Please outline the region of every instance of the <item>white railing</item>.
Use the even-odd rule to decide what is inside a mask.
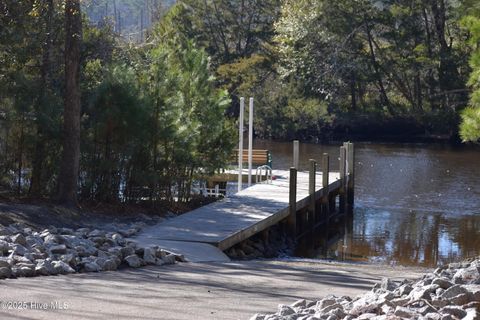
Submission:
[[[272,168],[267,165],[263,165],[256,168],[256,183],[260,183],[263,182],[262,177],[266,177],[264,181],[271,184],[272,182]]]

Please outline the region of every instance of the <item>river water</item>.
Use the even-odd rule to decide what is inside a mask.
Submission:
[[[415,144],[384,144],[356,143],[355,148],[355,204],[353,220],[347,224],[351,227],[328,249],[327,258],[404,265],[431,266],[480,255],[480,150],[468,148],[455,148],[447,146]],[[322,155],[325,151],[331,155],[331,170],[338,170],[338,162],[339,146],[311,144],[300,144],[300,170],[308,170],[308,159],[316,159],[319,163]],[[292,164],[292,143],[288,143],[257,140],[253,143],[255,149],[267,149],[271,151],[274,169],[288,169]],[[309,258],[325,258],[325,252],[312,250],[309,254]]]

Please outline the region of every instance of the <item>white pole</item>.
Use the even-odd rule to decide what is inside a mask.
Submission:
[[[253,121],[254,105],[254,101],[253,97],[250,97],[249,102],[249,125],[248,156],[248,186],[251,186],[252,182],[252,164],[253,144]]]
[[[293,167],[298,170],[299,162],[299,142],[298,140],[294,140],[293,143]]]
[[[238,191],[240,192],[242,189],[242,181],[243,175],[242,177],[243,165],[243,134],[244,112],[244,103],[245,105],[244,97],[240,97],[240,105],[239,126],[239,144],[238,153],[239,157],[238,164]]]

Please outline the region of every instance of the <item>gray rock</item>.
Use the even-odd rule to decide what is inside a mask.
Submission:
[[[23,246],[27,246],[26,238],[21,234],[19,234],[21,233],[17,234],[11,238],[13,243],[19,244]]]
[[[317,310],[321,310],[327,307],[328,306],[332,305],[336,303],[335,297],[333,296],[329,296],[317,302],[316,307]]]
[[[107,271],[112,271],[117,270],[118,265],[117,264],[113,259],[107,259],[102,266],[101,265],[102,270]]]
[[[281,316],[286,316],[290,315],[295,314],[295,310],[292,308],[290,306],[281,304],[282,305],[279,305],[277,314]]]
[[[439,287],[438,285],[433,284],[429,284],[429,285],[414,287],[412,291],[409,293],[408,297],[412,300],[417,300],[422,299],[431,300],[432,298],[430,294],[435,292]]]
[[[0,267],[6,267],[10,268],[11,266],[11,262],[10,262],[11,260],[5,257],[0,257]]]
[[[31,277],[35,275],[35,267],[32,268],[31,266],[22,265],[20,266],[16,266],[12,268],[12,272],[15,276],[20,277]]]
[[[398,286],[397,284],[390,279],[388,278],[383,278],[380,284],[380,289],[382,289],[384,291],[391,291],[395,290]]]
[[[96,262],[92,261],[90,262],[86,262],[84,265],[83,270],[86,272],[97,272],[101,271],[101,268]]]
[[[77,230],[76,228],[75,234],[81,235],[82,236],[86,236],[91,230],[88,228],[78,228]]]
[[[475,283],[480,280],[480,273],[477,267],[475,266],[470,266],[470,267],[458,270],[453,277],[453,282],[457,284],[466,284]]]
[[[306,303],[307,303],[305,299],[301,299],[303,300],[298,300],[292,304],[291,305],[292,308],[304,308],[306,307]]]
[[[35,274],[40,275],[44,275],[44,276],[56,274],[57,272],[56,270],[50,261],[46,260],[42,260],[38,262],[35,268]]]
[[[436,309],[435,309],[429,305],[426,305],[422,307],[414,310],[416,311],[416,312],[424,316],[427,314],[436,312]]]
[[[399,297],[401,298],[397,298],[393,299],[390,301],[393,305],[398,306],[403,306],[409,302],[410,300],[410,298],[406,297]]]
[[[476,284],[471,284],[473,285],[466,285],[462,286],[467,292],[471,300],[477,301],[480,302],[480,285]]]
[[[65,240],[61,235],[51,234],[50,233],[44,237],[44,245],[49,246],[54,246],[60,244],[64,244],[65,242]]]
[[[96,229],[88,233],[88,236],[89,238],[94,237],[104,237],[106,236],[106,232],[101,230]]]
[[[8,251],[11,251],[11,254],[19,255],[22,256],[28,252],[27,248],[19,244],[14,244],[12,247],[12,249]]]
[[[127,258],[125,257],[133,255],[135,254],[135,249],[129,246],[125,247],[124,246],[121,250],[121,251],[123,258]]]
[[[62,236],[67,235],[73,235],[75,233],[73,229],[69,228],[67,228],[63,227],[65,228],[60,228],[58,231]]]
[[[398,287],[394,292],[398,295],[402,296],[404,295],[408,295],[413,289],[413,287],[408,283],[407,283]]]
[[[60,257],[60,260],[71,266],[74,266],[76,263],[76,255],[74,254],[65,254]]]
[[[7,278],[11,277],[12,273],[10,266],[3,266],[1,267],[0,268],[0,278]]]
[[[0,253],[2,256],[5,252],[6,254],[10,248],[10,247],[7,241],[1,240],[0,241]]]
[[[10,231],[11,230],[3,226],[0,226],[0,235],[3,236],[7,236],[12,234],[12,232]]]
[[[462,306],[465,304],[469,303],[471,300],[470,301],[470,297],[468,294],[464,293],[465,294],[460,294],[449,299],[449,303],[452,304],[459,305],[457,306]]]
[[[140,259],[137,255],[133,254],[124,258],[125,262],[131,267],[136,268],[140,267],[142,264],[141,260]]]
[[[43,245],[43,239],[39,236],[28,235],[26,238],[26,240],[27,246],[32,247],[36,246],[37,245]]]
[[[319,311],[320,313],[324,313],[324,314],[328,313],[333,310],[338,309],[343,309],[342,305],[341,305],[337,303],[335,303],[335,304],[327,306]]]
[[[437,285],[441,288],[443,289],[447,289],[451,287],[453,284],[448,279],[444,278],[435,278],[432,282],[432,284],[436,284]]]
[[[460,319],[464,318],[467,314],[467,313],[462,307],[456,306],[446,306],[439,310],[440,313],[444,314],[448,314]]]
[[[59,245],[54,245],[49,248],[50,253],[53,254],[65,254],[67,253],[67,249],[65,245],[63,244]]]
[[[441,296],[442,299],[447,300],[456,296],[462,294],[468,293],[467,289],[464,287],[460,285],[454,285],[443,292],[443,294]]]
[[[143,258],[146,263],[149,264],[155,264],[156,262],[156,251],[154,248],[146,247],[148,248],[144,248]]]
[[[378,315],[375,313],[366,313],[361,315],[354,319],[361,320],[369,320]]]
[[[169,254],[165,256],[162,259],[165,264],[175,264],[176,260],[176,258],[174,254]]]
[[[418,318],[419,314],[414,311],[410,309],[405,307],[397,306],[395,310],[394,315],[398,317],[410,319]]]
[[[64,274],[75,273],[75,270],[63,261],[53,261],[53,267],[58,274]]]
[[[479,319],[480,315],[478,313],[477,308],[467,308],[465,310],[467,314],[465,316],[462,320],[474,320]]]
[[[123,236],[118,233],[116,233],[112,235],[112,239],[119,245],[125,245],[126,241],[123,237]]]
[[[424,316],[424,319],[427,320],[441,320],[442,316],[442,315],[436,312],[431,312],[433,313],[429,313]]]
[[[94,255],[97,253],[97,248],[96,248],[93,246],[87,246],[79,245],[81,246],[76,246],[75,249],[80,257],[86,257]]]

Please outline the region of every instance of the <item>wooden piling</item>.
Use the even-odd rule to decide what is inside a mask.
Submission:
[[[297,208],[296,210],[297,184],[297,169],[291,166],[290,170],[289,193],[289,215],[287,220],[288,224],[288,232],[290,236],[294,239],[296,239],[297,230],[296,223],[296,214]]]
[[[298,140],[294,140],[293,143],[293,167],[298,170],[299,168],[299,142]]]
[[[340,179],[342,183],[342,186],[340,190],[339,199],[339,210],[341,213],[345,213],[346,197],[346,147],[341,145],[340,150],[339,165],[339,169]]]
[[[355,167],[355,157],[354,144],[350,142],[348,144],[348,152],[347,156],[348,168],[348,173],[349,177],[348,181],[347,192],[348,205],[349,213],[353,213],[354,199],[354,189]]]
[[[316,176],[317,164],[315,160],[310,158],[309,184],[309,193],[310,197],[308,214],[307,221],[310,230],[313,230],[314,228],[315,223],[316,219],[316,202],[315,198],[316,184]]]

